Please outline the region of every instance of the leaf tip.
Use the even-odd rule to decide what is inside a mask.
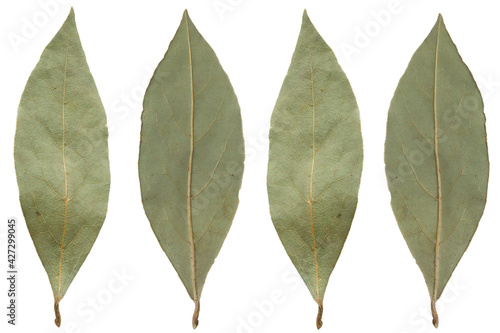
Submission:
[[[59,309],[59,300],[56,300],[54,304],[54,309],[56,318],[55,319],[55,323],[57,327],[60,327],[61,323],[61,317]]]
[[[182,20],[181,19],[181,24],[186,24],[190,26],[194,26],[194,25],[191,19],[187,9],[185,9],[183,13]]]
[[[323,305],[322,301],[317,301],[318,305],[318,312],[316,320],[316,325],[318,330],[322,327],[323,323],[322,321],[323,309]]]
[[[306,9],[304,9],[302,20],[302,25],[301,29],[308,28],[311,26],[313,26],[313,24],[308,14]]]
[[[307,12],[307,9],[304,9],[303,14],[303,22],[308,21],[310,21],[310,19]]]
[[[438,16],[437,22],[440,23],[444,23],[444,21],[443,17],[441,13],[439,13]]]
[[[70,11],[67,17],[65,22],[75,23],[75,14],[74,7],[71,7]]]

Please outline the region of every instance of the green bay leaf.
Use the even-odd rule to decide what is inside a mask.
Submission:
[[[485,207],[489,170],[488,156],[482,98],[471,73],[462,60],[448,32],[440,15],[433,29],[415,53],[399,83],[391,103],[389,111],[385,149],[386,172],[392,199],[391,204],[400,228],[412,254],[423,274],[429,291],[434,325],[439,326],[436,304],[453,272],[473,237]]]
[[[159,64],[147,89],[143,107],[139,167],[143,206],[157,239],[170,260],[195,304],[195,312],[193,316],[193,328],[197,328],[201,293],[208,273],[220,249],[231,225],[239,202],[238,197],[243,172],[244,150],[240,110],[237,99],[229,80],[214,52],[195,27],[186,11],[164,58]]]
[[[362,167],[363,153],[359,111],[352,89],[333,52],[315,29],[306,12],[304,12],[302,27],[288,73],[285,79],[272,115],[270,134],[270,147],[267,186],[272,220],[285,249],[318,305],[317,329],[322,326],[323,299],[328,280],[339,257],[350,228],[356,207]]]
[[[59,31],[43,52],[25,87],[18,111],[14,153],[16,170],[22,208],[28,228],[38,254],[48,275],[55,299],[56,325],[60,326],[59,304],[95,242],[106,215],[110,182],[107,137],[106,115],[94,81],[89,69],[76,27],[74,12],[72,8],[69,16]]]

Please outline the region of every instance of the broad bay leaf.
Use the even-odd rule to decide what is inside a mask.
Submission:
[[[232,223],[239,202],[238,197],[243,171],[244,151],[240,110],[234,91],[214,52],[195,27],[186,11],[164,58],[159,64],[146,91],[143,108],[139,168],[143,206],[157,239],[170,260],[195,304],[192,326],[197,328],[201,293],[208,273],[220,249]]]
[[[285,249],[318,305],[317,329],[322,326],[323,299],[328,280],[339,257],[350,228],[355,211],[362,167],[363,154],[359,112],[355,97],[347,78],[339,65],[333,52],[315,29],[306,12],[304,12],[302,27],[288,73],[285,79],[272,115],[270,134],[270,147],[267,185],[272,220]]]
[[[436,304],[453,272],[473,237],[484,209],[486,200],[489,166],[482,98],[471,73],[462,60],[445,26],[440,14],[437,23],[413,56],[397,87],[389,109],[385,150],[386,173],[392,198],[391,204],[400,228],[412,254],[423,274],[429,291],[434,325],[439,326]]]
[[[105,112],[94,81],[89,69],[76,27],[74,12],[72,8],[69,16],[57,34],[47,46],[27,83],[19,106],[14,150],[16,170],[22,208],[28,228],[36,249],[49,278],[55,299],[56,325],[60,326],[59,304],[95,242],[106,215],[110,183],[106,118]]]

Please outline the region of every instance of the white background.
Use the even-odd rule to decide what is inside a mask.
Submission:
[[[214,49],[231,80],[241,104],[247,156],[238,212],[221,252],[208,276],[202,297],[199,332],[315,332],[316,305],[283,249],[270,219],[266,188],[268,143],[267,136],[271,113],[293,52],[300,28],[302,12],[305,6],[315,26],[336,54],[351,83],[359,104],[363,131],[365,156],[358,208],[350,233],[326,292],[323,332],[369,332],[410,333],[435,332],[430,322],[429,298],[423,277],[409,251],[392,214],[384,170],[383,153],[387,112],[394,90],[412,55],[432,28],[440,11],[459,51],[478,82],[485,102],[491,169],[488,203],[477,233],[438,304],[441,322],[439,333],[498,332],[500,307],[500,225],[500,181],[498,165],[500,161],[500,42],[498,38],[500,4],[494,1],[378,0],[294,1],[234,0],[174,1],[89,0],[83,1],[43,0],[3,1],[0,10],[0,79],[1,219],[3,224],[9,216],[19,217],[19,301],[18,326],[6,325],[6,281],[0,282],[1,332],[191,332],[191,318],[194,306],[172,266],[158,244],[142,208],[137,167],[141,105],[144,89],[172,39],[186,7],[197,27]],[[58,330],[53,323],[53,297],[47,277],[28,234],[20,208],[13,159],[13,143],[17,107],[25,84],[43,49],[62,25],[72,4],[75,8],[77,24],[86,55],[107,112],[110,134],[111,191],[107,218],[97,241],[61,304],[62,327]],[[0,227],[1,245],[1,267],[5,267],[5,226]],[[373,15],[390,9],[392,13],[380,24]],[[116,281],[115,276],[125,273],[130,278],[125,282]],[[219,13],[214,5],[226,5],[227,12]],[[370,37],[361,41],[360,31],[368,30]],[[31,33],[25,29],[28,24],[39,25]],[[12,38],[23,38],[21,45],[12,44]],[[350,55],[344,51],[349,47],[358,53]],[[47,11],[45,3],[57,4]],[[92,298],[97,303],[97,310],[91,307]]]

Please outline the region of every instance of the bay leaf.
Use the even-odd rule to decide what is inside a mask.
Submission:
[[[474,235],[485,206],[488,182],[489,166],[482,98],[472,75],[460,56],[443,22],[440,14],[437,21],[430,33],[415,53],[398,85],[390,106],[387,127],[387,135],[385,147],[385,159],[387,179],[392,198],[391,204],[401,231],[415,260],[423,273],[430,295],[434,326],[438,327],[439,322],[436,304],[453,272]]]
[[[180,25],[163,59],[159,64],[146,91],[143,108],[139,164],[139,171],[143,205],[153,230],[162,248],[170,260],[195,304],[195,310],[192,322],[193,328],[197,328],[201,293],[208,273],[230,228],[239,202],[238,197],[243,172],[244,150],[240,110],[237,99],[229,80],[213,50],[198,31],[185,11]]]
[[[110,183],[110,176],[108,155],[106,115],[94,81],[89,69],[76,27],[74,12],[72,8],[70,14],[61,28],[43,52],[39,61],[28,80],[19,105],[14,150],[16,171],[23,213],[37,252],[48,275],[55,299],[56,325],[60,326],[59,304],[95,242],[106,215]]]
[[[328,280],[339,257],[350,228],[355,211],[362,167],[363,153],[359,111],[352,89],[333,52],[315,29],[305,11],[302,26],[295,51],[272,115],[270,134],[270,147],[267,186],[272,220],[285,249],[318,305],[317,328],[322,327],[323,299]]]

